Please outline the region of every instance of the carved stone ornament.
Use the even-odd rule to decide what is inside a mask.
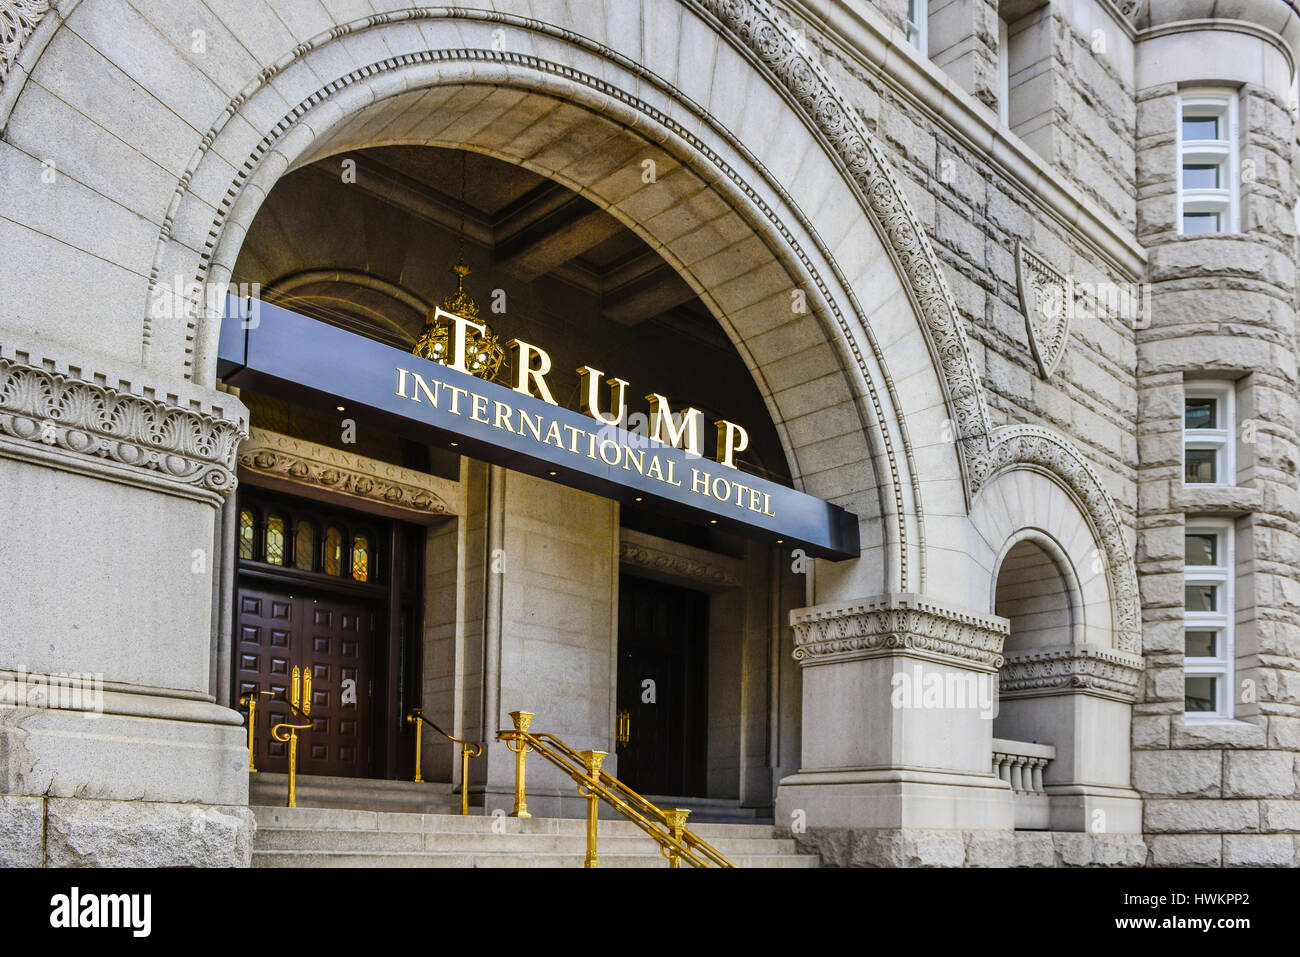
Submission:
[[[0,346],[0,455],[37,462],[52,467],[152,488],[217,505],[235,488],[234,462],[240,440],[248,433],[243,405],[231,395],[228,404],[220,404],[221,393],[209,393],[208,401],[186,383],[194,395],[158,397],[153,391],[104,373],[87,376],[84,369],[45,358],[33,351],[21,351]]]
[[[36,28],[42,18],[51,9],[48,0],[0,0],[0,86],[2,86],[19,54],[23,44]]]
[[[1071,285],[1065,276],[1051,267],[1043,258],[1018,241],[1016,248],[1017,277],[1021,306],[1025,319],[1029,342],[1042,379],[1049,379],[1059,363],[1068,342],[1070,321],[1073,310]]]
[[[1143,660],[1140,656],[1092,645],[1071,645],[1041,648],[1007,654],[999,675],[999,694],[1002,699],[1058,694],[1068,692],[1085,692],[1129,703],[1134,700],[1143,669]]]
[[[985,670],[997,669],[1002,663],[1002,647],[1009,632],[1009,622],[1001,617],[970,614],[916,594],[898,594],[839,605],[825,605],[791,611],[791,623],[794,630],[794,659],[808,665],[866,658],[903,652]]]
[[[698,587],[727,588],[740,586],[740,579],[731,569],[724,567],[722,563],[686,554],[671,548],[671,543],[663,547],[638,539],[629,540],[626,536],[620,543],[620,562],[665,576],[694,582]]]
[[[433,479],[423,473],[314,444],[264,429],[252,428],[250,438],[240,447],[238,461],[240,469],[252,473],[321,489],[425,516],[451,514],[446,501],[428,486]]]

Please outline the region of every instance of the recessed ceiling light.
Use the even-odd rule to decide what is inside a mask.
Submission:
[[[713,519],[709,521],[712,524],[717,524],[717,520],[715,519]]]
[[[551,476],[556,476],[557,472],[552,470],[547,473]]]
[[[340,405],[336,407],[337,411],[341,412],[345,411],[345,407],[341,405]]]

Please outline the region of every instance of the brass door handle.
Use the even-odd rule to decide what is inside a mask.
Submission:
[[[630,740],[630,711],[626,709],[618,709],[617,714],[616,739],[616,744],[620,747],[626,746]]]

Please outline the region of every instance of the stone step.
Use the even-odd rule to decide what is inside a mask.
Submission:
[[[252,857],[253,867],[386,867],[436,867],[459,868],[488,867],[512,868],[533,867],[583,867],[584,854],[545,853],[535,854],[501,853],[445,853],[413,852],[321,851],[255,850]],[[818,857],[809,855],[776,854],[772,855],[746,855],[732,860],[738,867],[753,868],[781,867],[810,868],[819,866]],[[623,855],[599,853],[600,867],[668,867],[668,862],[657,854]]]
[[[350,809],[262,806],[253,805],[252,810],[259,830],[303,828],[317,830],[361,831],[416,831],[426,833],[450,832],[484,834],[568,834],[585,835],[585,822],[580,819],[495,817],[472,813],[468,816],[450,813],[397,813]],[[729,838],[773,839],[776,835],[771,824],[706,823],[688,829],[706,841]],[[597,824],[599,836],[638,836],[644,833],[632,822],[623,820],[601,821]]]
[[[384,853],[393,851],[451,853],[581,854],[585,852],[585,834],[490,834],[396,830],[378,831],[345,831],[334,829],[259,829],[255,841],[257,850],[315,852],[350,851]],[[718,839],[712,843],[724,856],[795,854],[794,840],[757,837]],[[653,840],[643,833],[632,836],[598,835],[598,849],[601,854],[657,854]]]
[[[406,813],[435,813],[460,809],[460,797],[448,783],[400,781],[307,775],[298,775],[296,786],[296,801],[299,808],[335,809],[351,809]],[[260,771],[249,776],[249,805],[283,806],[287,800],[287,775]]]
[[[772,824],[771,808],[761,809],[741,806],[738,800],[734,799],[646,795],[647,800],[661,809],[668,808],[682,808],[692,810],[687,825],[710,823],[753,823]]]

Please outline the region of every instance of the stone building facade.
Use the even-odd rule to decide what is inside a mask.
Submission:
[[[242,697],[259,686],[253,602],[308,592],[337,611],[379,607],[368,756],[327,771],[376,781],[408,774],[405,711],[418,705],[456,735],[488,742],[517,709],[656,792],[745,808],[834,865],[1294,865],[1300,858],[1300,479],[1297,475],[1295,65],[1300,19],[1284,0],[870,0],[532,0],[432,7],[387,0],[201,1],[1,0],[0,155],[6,188],[0,199],[0,499],[5,527],[0,596],[0,780],[0,861],[19,864],[247,864],[255,842]],[[345,408],[223,383],[216,363],[226,285],[408,350],[460,256],[470,268],[469,290],[498,333],[547,345],[559,404],[578,393],[583,363],[740,423],[753,439],[740,467],[857,515],[858,554],[835,562],[497,465],[371,429],[346,440]],[[666,771],[620,736],[648,655],[634,641],[638,601],[694,621],[665,683],[683,685],[673,747],[687,758]],[[332,593],[319,560],[290,577],[284,520],[313,538],[346,526],[350,556],[383,568],[382,596],[360,566]],[[478,808],[509,807],[515,758],[493,741],[467,782]],[[528,793],[535,814],[580,814],[577,792],[539,768]],[[426,778],[460,785],[458,762],[426,740]]]

